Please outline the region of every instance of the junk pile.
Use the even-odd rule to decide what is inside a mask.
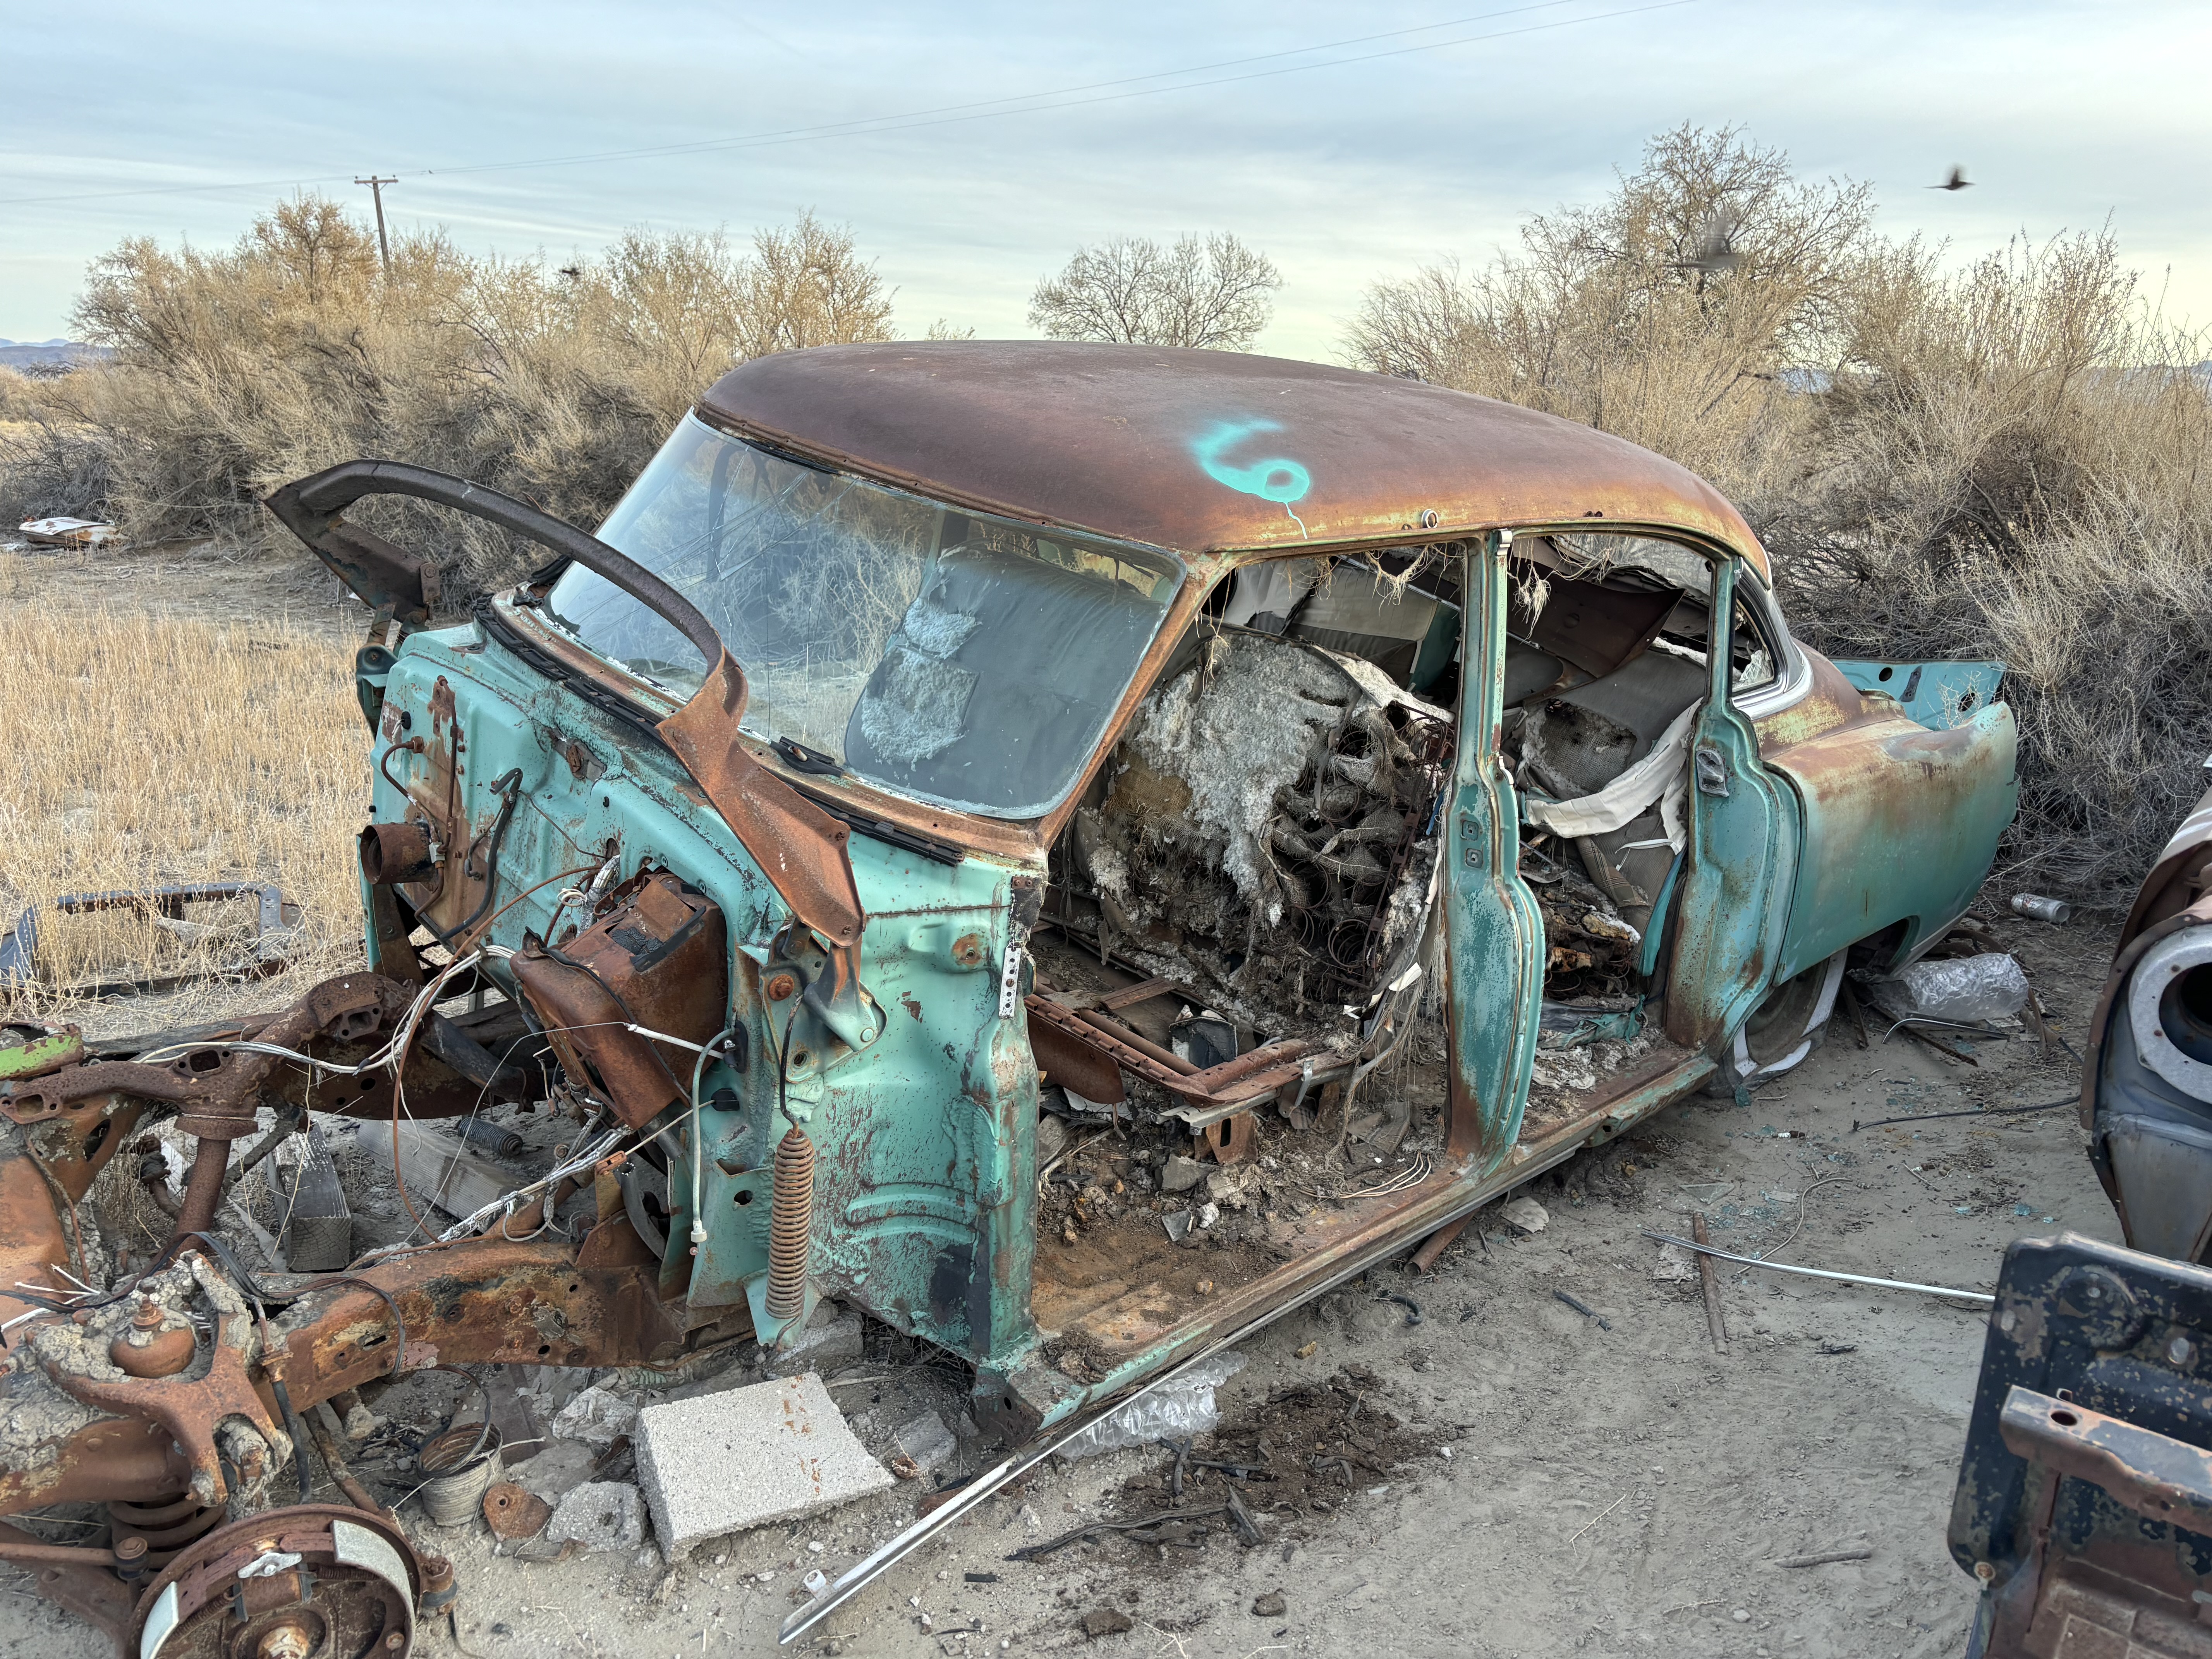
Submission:
[[[672,1563],[702,1541],[801,1518],[914,1480],[958,1479],[981,1462],[981,1439],[958,1398],[926,1368],[861,1363],[860,1318],[826,1302],[793,1351],[770,1357],[748,1340],[668,1371],[507,1366],[427,1370],[383,1389],[343,1397],[321,1425],[347,1476],[411,1529],[489,1527],[496,1553],[538,1563],[595,1550],[635,1551],[650,1540]],[[837,1403],[839,1394],[865,1402],[849,1420]]]
[[[1212,636],[1197,663],[1146,698],[1109,768],[1103,799],[1080,810],[1073,833],[1073,890],[1098,902],[1102,950],[1197,988],[1215,1007],[1269,1035],[1328,1021],[1345,1003],[1364,1000],[1386,966],[1417,949],[1427,915],[1437,848],[1437,806],[1454,738],[1450,714],[1401,690],[1370,663],[1294,641],[1231,629]]]

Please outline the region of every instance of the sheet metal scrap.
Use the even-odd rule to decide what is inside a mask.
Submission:
[[[252,881],[163,884],[145,889],[70,894],[54,899],[52,908],[65,915],[133,907],[166,921],[183,923],[185,905],[247,898],[255,900],[254,939],[244,955],[211,967],[125,980],[111,980],[62,988],[78,994],[103,997],[163,990],[201,978],[231,975],[257,976],[282,969],[302,915],[299,906],[288,902],[276,885]],[[12,929],[0,938],[0,993],[26,989],[39,983],[37,963],[40,934],[39,908],[32,905],[22,911]]]
[[[113,524],[68,516],[52,516],[21,523],[18,530],[27,541],[40,546],[78,550],[102,547],[121,540],[121,531]]]

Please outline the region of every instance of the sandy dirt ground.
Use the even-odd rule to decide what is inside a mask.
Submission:
[[[2026,1039],[1982,1045],[1971,1068],[1875,1026],[1863,1048],[1840,1019],[1822,1050],[1746,1106],[1697,1098],[1528,1189],[1549,1212],[1544,1231],[1524,1237],[1489,1210],[1426,1277],[1393,1267],[1284,1320],[1249,1342],[1249,1364],[1220,1390],[1225,1447],[1284,1423],[1283,1390],[1340,1378],[1404,1461],[1346,1474],[1347,1488],[1282,1513],[1252,1484],[1264,1544],[1249,1548],[1218,1528],[1193,1544],[1079,1543],[1037,1562],[1006,1558],[1091,1519],[1134,1516],[1160,1507],[1168,1454],[1148,1447],[1053,1467],[989,1502],[847,1606],[801,1650],[860,1656],[1069,1652],[1157,1656],[1638,1654],[1898,1659],[1962,1652],[1974,1587],[1947,1556],[1943,1532],[1983,1342],[1980,1310],[1935,1298],[1731,1267],[1722,1277],[1730,1344],[1715,1352],[1697,1286],[1654,1279],[1659,1249],[1642,1231],[1681,1231],[1698,1208],[1722,1247],[1827,1268],[1988,1291],[2008,1241],[2066,1231],[2117,1237],[2071,1110],[1942,1119],[1930,1115],[2061,1101],[2075,1091],[2074,1064]],[[650,1548],[540,1565],[496,1557],[482,1524],[442,1530],[412,1516],[425,1545],[453,1556],[463,1587],[459,1649],[441,1627],[417,1643],[422,1654],[614,1656],[768,1654],[810,1568],[836,1576],[912,1518],[911,1486],[839,1511],[703,1546],[670,1570]],[[2109,933],[2093,921],[2057,929],[2010,917],[1994,892],[1982,908],[2076,1046],[2109,957]],[[100,1656],[106,1642],[31,1594],[26,1575],[1,1569],[0,1655]],[[1862,1545],[1868,1559],[1795,1571],[1778,1557]],[[300,592],[301,610],[336,610],[317,583]],[[1609,1330],[1553,1294],[1579,1297]],[[867,1389],[839,1396],[864,1415]],[[1854,1128],[1908,1115],[1929,1121]]]

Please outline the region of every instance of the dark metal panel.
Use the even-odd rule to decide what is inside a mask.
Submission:
[[[2197,1655],[2212,1647],[2200,1620],[2212,1577],[2212,1405],[2205,1344],[2212,1338],[2212,1273],[2068,1233],[2053,1239],[2020,1239],[2006,1250],[1948,1531],[1953,1559],[1984,1586],[1971,1652],[1991,1659],[2069,1654]]]

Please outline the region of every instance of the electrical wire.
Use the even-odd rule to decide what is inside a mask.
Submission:
[[[1141,76],[860,119],[653,147],[417,169],[401,173],[403,179],[427,179],[697,155],[855,137],[1133,100],[1408,56],[1677,8],[1699,0],[1653,0],[1649,3],[1449,39],[1158,87],[1130,87],[1135,82],[1206,74],[1216,69],[1232,68],[1547,9],[1572,0],[1540,0],[1534,3],[1409,28]],[[156,186],[0,200],[0,206],[53,205],[147,196],[289,188],[349,182],[350,175],[329,175]]]
[[[689,1096],[690,1109],[691,1198],[690,1241],[695,1247],[705,1243],[708,1234],[703,1220],[703,1170],[704,1157],[700,1099],[702,1076],[707,1063],[740,1028],[726,1027],[698,1051],[692,1074]],[[628,1029],[636,1032],[642,1029],[634,1025]]]

